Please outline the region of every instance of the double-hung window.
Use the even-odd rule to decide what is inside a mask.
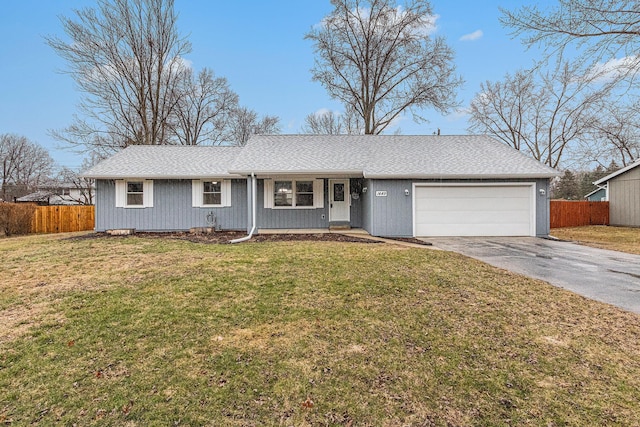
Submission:
[[[222,205],[222,188],[221,181],[203,181],[203,205]]]
[[[323,208],[323,190],[324,181],[321,179],[264,179],[265,208]]]
[[[144,201],[143,197],[144,193],[144,181],[128,181],[126,184],[127,191],[126,195],[127,201],[126,206],[144,206]]]
[[[115,187],[116,203],[116,207],[129,208],[142,208],[153,207],[153,180],[132,179],[130,180],[116,180]]]
[[[231,181],[222,179],[201,179],[201,180],[192,180],[192,207],[226,207],[231,206]]]

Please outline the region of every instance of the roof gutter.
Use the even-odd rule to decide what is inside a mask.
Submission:
[[[374,179],[392,179],[415,180],[419,179],[432,180],[485,180],[508,179],[549,179],[557,176],[560,174],[554,173],[543,173],[521,174],[497,174],[493,175],[481,174],[408,174],[375,174],[365,173],[363,178]]]
[[[248,235],[242,238],[234,239],[230,241],[231,244],[240,243],[251,239],[256,229],[257,209],[257,180],[254,173],[251,173],[252,205],[252,227]]]

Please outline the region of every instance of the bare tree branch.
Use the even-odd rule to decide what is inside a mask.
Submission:
[[[46,149],[22,136],[11,134],[0,134],[0,176],[1,196],[2,200],[8,200],[15,196],[20,196],[36,189],[38,185],[49,178],[53,169],[53,160]],[[18,189],[19,193],[10,190]]]
[[[280,133],[279,117],[275,116],[263,116],[261,119],[256,112],[245,107],[240,107],[231,112],[231,116],[228,124],[229,128],[228,141],[233,144],[239,146],[244,146],[250,137],[257,134],[276,134]]]
[[[176,23],[173,0],[97,0],[97,8],[77,9],[75,19],[62,17],[61,21],[69,40],[47,36],[46,41],[68,64],[68,71],[85,95],[80,105],[80,110],[87,118],[56,134],[64,141],[89,146],[106,142],[108,146],[121,148],[133,144],[165,144],[169,142],[171,117],[180,99],[178,85],[184,73],[183,55],[190,51],[190,43],[179,35]]]
[[[591,86],[589,80],[565,62],[549,73],[543,75],[538,71],[521,71],[512,76],[507,74],[502,82],[481,84],[481,92],[472,100],[470,108],[470,131],[489,134],[511,146],[554,168],[559,168],[566,151],[590,138],[595,108],[609,94],[609,87],[596,89]]]
[[[463,81],[454,75],[453,52],[440,37],[432,38],[430,34],[433,16],[431,6],[427,0],[411,0],[403,7],[398,7],[390,0],[332,0],[334,10],[305,36],[314,43],[316,55],[315,65],[312,71],[313,79],[321,83],[332,97],[351,107],[362,118],[365,134],[380,134],[398,117],[410,110],[417,121],[421,119],[416,110],[431,107],[443,113],[456,106],[455,91]]]

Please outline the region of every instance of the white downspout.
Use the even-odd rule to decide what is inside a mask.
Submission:
[[[252,186],[251,184],[252,198],[252,227],[248,235],[244,237],[236,239],[231,240],[230,243],[233,244],[243,242],[251,239],[256,229],[257,209],[257,180],[253,172],[251,174],[251,180]]]

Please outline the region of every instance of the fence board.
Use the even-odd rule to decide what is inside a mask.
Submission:
[[[32,222],[32,227],[31,231],[34,233],[48,233],[69,232],[93,230],[95,226],[95,206],[81,206],[38,206],[35,212]]]
[[[550,227],[553,228],[593,225],[609,225],[609,202],[591,201],[575,201],[551,200],[550,205]]]

